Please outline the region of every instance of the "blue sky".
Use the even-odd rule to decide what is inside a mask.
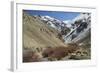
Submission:
[[[47,11],[33,10],[24,10],[24,12],[29,13],[27,14],[34,16],[35,15],[39,15],[46,16],[44,15],[49,16],[50,16],[60,20],[63,21],[68,20],[72,20],[73,19],[81,13],[77,12],[68,12],[54,11]]]

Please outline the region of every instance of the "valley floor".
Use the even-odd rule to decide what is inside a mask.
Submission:
[[[41,48],[37,48],[29,50],[29,48],[25,49],[24,48],[23,55],[23,61],[24,63],[29,62],[36,62],[51,61],[55,61],[70,60],[84,60],[91,59],[91,51],[89,46],[91,45],[87,46],[88,45],[82,45],[80,46],[74,43],[69,43],[71,44],[67,44],[69,45],[65,47],[66,46],[62,47],[64,46],[55,47],[51,47]]]

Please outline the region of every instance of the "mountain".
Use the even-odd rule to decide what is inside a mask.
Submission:
[[[86,19],[84,21],[84,17],[83,19],[75,18],[75,22],[74,20],[70,21],[67,20],[64,22],[49,16],[44,16],[36,15],[32,16],[24,12],[23,13],[23,62],[32,62],[49,61],[66,60],[74,59],[75,60],[90,59],[91,57],[91,52],[90,48],[91,44],[91,31],[90,27],[91,21],[90,16]],[[69,27],[68,27],[70,23],[71,27]],[[79,24],[77,27],[76,24]],[[73,29],[72,26],[74,27]],[[81,17],[80,15],[79,17]],[[71,24],[73,23],[73,25]]]
[[[48,25],[41,20],[40,21],[40,16],[31,16],[27,14],[24,12],[23,13],[23,44],[24,48],[30,48],[43,47],[41,48],[52,46],[52,47],[61,46],[65,46],[64,42],[61,42],[63,41],[59,39],[58,36],[59,31],[58,31],[51,27],[48,26],[50,25]]]
[[[85,19],[88,20],[90,20],[87,18],[91,17],[91,14],[89,13],[80,13],[80,15],[79,15],[72,20],[73,22]]]
[[[44,22],[46,24],[58,31],[59,31],[58,36],[60,39],[64,41],[64,39],[62,37],[66,35],[70,32],[71,28],[67,26],[67,24],[62,21],[49,16],[41,16],[40,20]]]
[[[81,14],[72,20],[73,23],[74,21],[74,29],[69,32],[71,33],[69,33],[65,36],[64,37],[64,41],[65,39],[66,43],[73,42],[77,42],[78,43],[83,41],[84,38],[84,41],[86,37],[89,36],[88,38],[92,37],[90,36],[91,30],[90,32],[91,28],[91,14],[89,13],[81,13]],[[76,27],[76,25],[77,25],[77,26]]]
[[[62,21],[66,24],[66,27],[71,28],[73,26],[70,24],[74,23],[70,20],[64,20],[66,21]]]
[[[41,20],[48,25],[54,28],[59,31],[61,31],[63,27],[69,28],[65,25],[67,24],[62,21],[49,16],[41,16]]]

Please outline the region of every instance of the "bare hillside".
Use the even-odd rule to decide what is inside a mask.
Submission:
[[[61,40],[57,38],[58,31],[57,31],[54,29],[50,27],[49,27],[40,20],[39,17],[31,16],[25,13],[23,13],[23,40],[24,38],[23,43],[24,48],[29,48],[40,47],[44,48],[43,47],[53,46],[51,47],[61,46],[65,46],[65,45]]]

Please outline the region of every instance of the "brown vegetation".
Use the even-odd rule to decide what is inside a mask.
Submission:
[[[58,61],[59,60],[64,57],[67,56],[68,56],[68,54],[72,53],[79,49],[78,45],[76,44],[68,44],[68,46],[66,47],[61,46],[59,47],[48,48],[43,51],[43,57],[46,57],[54,59],[55,57]]]
[[[24,48],[23,53],[23,62],[36,62],[41,61],[42,57],[42,56],[41,52],[37,49],[33,51],[34,50],[29,49],[31,50],[27,49],[25,50]]]

